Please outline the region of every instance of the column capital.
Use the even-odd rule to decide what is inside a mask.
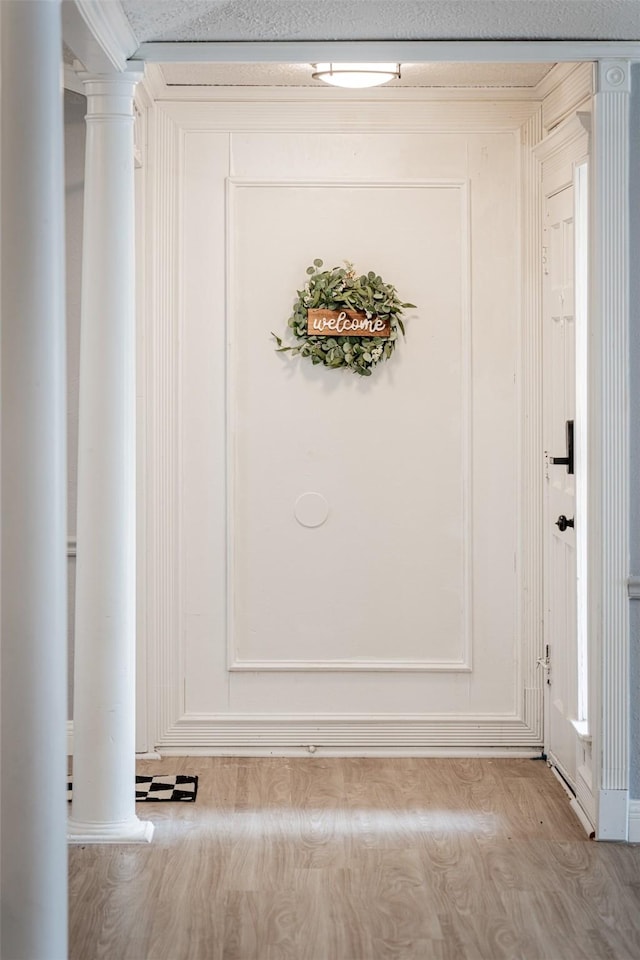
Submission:
[[[601,60],[597,62],[596,85],[596,93],[625,93],[629,94],[631,91],[631,78],[630,61],[622,59],[614,60]]]
[[[126,71],[101,74],[97,74],[82,72],[77,75],[83,84],[88,103],[87,120],[98,118],[107,119],[130,118],[133,114],[133,99],[137,84],[144,78],[144,64],[133,63],[128,65]]]

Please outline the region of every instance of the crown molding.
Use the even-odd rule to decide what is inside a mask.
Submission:
[[[591,138],[591,115],[587,112],[578,111],[572,116],[557,127],[533,148],[533,152],[539,162],[543,163],[560,154],[577,141],[582,141],[584,137]]]
[[[543,100],[550,94],[561,86],[576,68],[576,62],[556,62],[549,72],[541,79],[534,89],[536,95],[535,99]]]
[[[62,15],[63,39],[89,73],[119,72],[124,70],[128,60],[138,47],[138,42],[124,13],[120,0],[62,0]]]

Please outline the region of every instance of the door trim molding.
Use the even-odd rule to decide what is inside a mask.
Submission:
[[[244,659],[236,654],[237,640],[232,630],[228,630],[228,654],[227,671],[232,672],[303,672],[375,672],[472,673],[471,657],[472,639],[468,629],[465,638],[465,658],[459,661],[441,660],[422,660],[409,658],[369,659],[351,657],[340,659]],[[465,620],[471,619],[466,615]],[[230,614],[229,625],[232,619]]]

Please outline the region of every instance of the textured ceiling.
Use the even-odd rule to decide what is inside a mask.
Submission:
[[[402,79],[393,82],[392,86],[417,87],[484,87],[534,87],[551,68],[553,64],[496,64],[492,63],[464,64],[439,62],[428,64],[402,64]],[[312,69],[309,64],[244,64],[172,63],[161,66],[165,83],[172,86],[275,86],[279,87],[318,86],[319,82],[311,78]]]
[[[340,40],[520,39],[640,40],[640,0],[179,0],[122,0],[122,5],[139,43],[150,41],[261,41]]]

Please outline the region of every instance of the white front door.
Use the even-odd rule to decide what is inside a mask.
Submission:
[[[575,378],[576,335],[574,301],[575,249],[574,188],[572,184],[545,200],[545,223],[544,320],[546,419],[545,426],[546,476],[546,550],[547,554],[545,638],[547,665],[548,707],[547,716],[548,756],[573,786],[576,776],[576,733],[572,721],[577,715],[576,572],[576,552],[575,505],[576,491],[573,450],[576,387]]]
[[[588,693],[588,654],[586,612],[588,604],[587,565],[587,484],[588,256],[588,125],[579,117],[549,137],[540,155],[542,162],[544,236],[543,279],[544,407],[545,491],[544,505],[545,601],[544,607],[545,647],[540,663],[545,666],[545,749],[550,762],[559,771],[576,795],[576,809],[583,819],[595,823]]]
[[[584,510],[585,417],[586,413],[584,373],[586,366],[586,164],[575,168],[574,182],[545,199],[544,342],[545,346],[546,556],[545,650],[546,660],[546,748],[548,757],[575,792],[580,807],[592,821],[594,812],[591,771],[591,747],[587,719],[587,658],[579,612],[587,599],[580,581],[584,567],[579,554],[585,549]]]

